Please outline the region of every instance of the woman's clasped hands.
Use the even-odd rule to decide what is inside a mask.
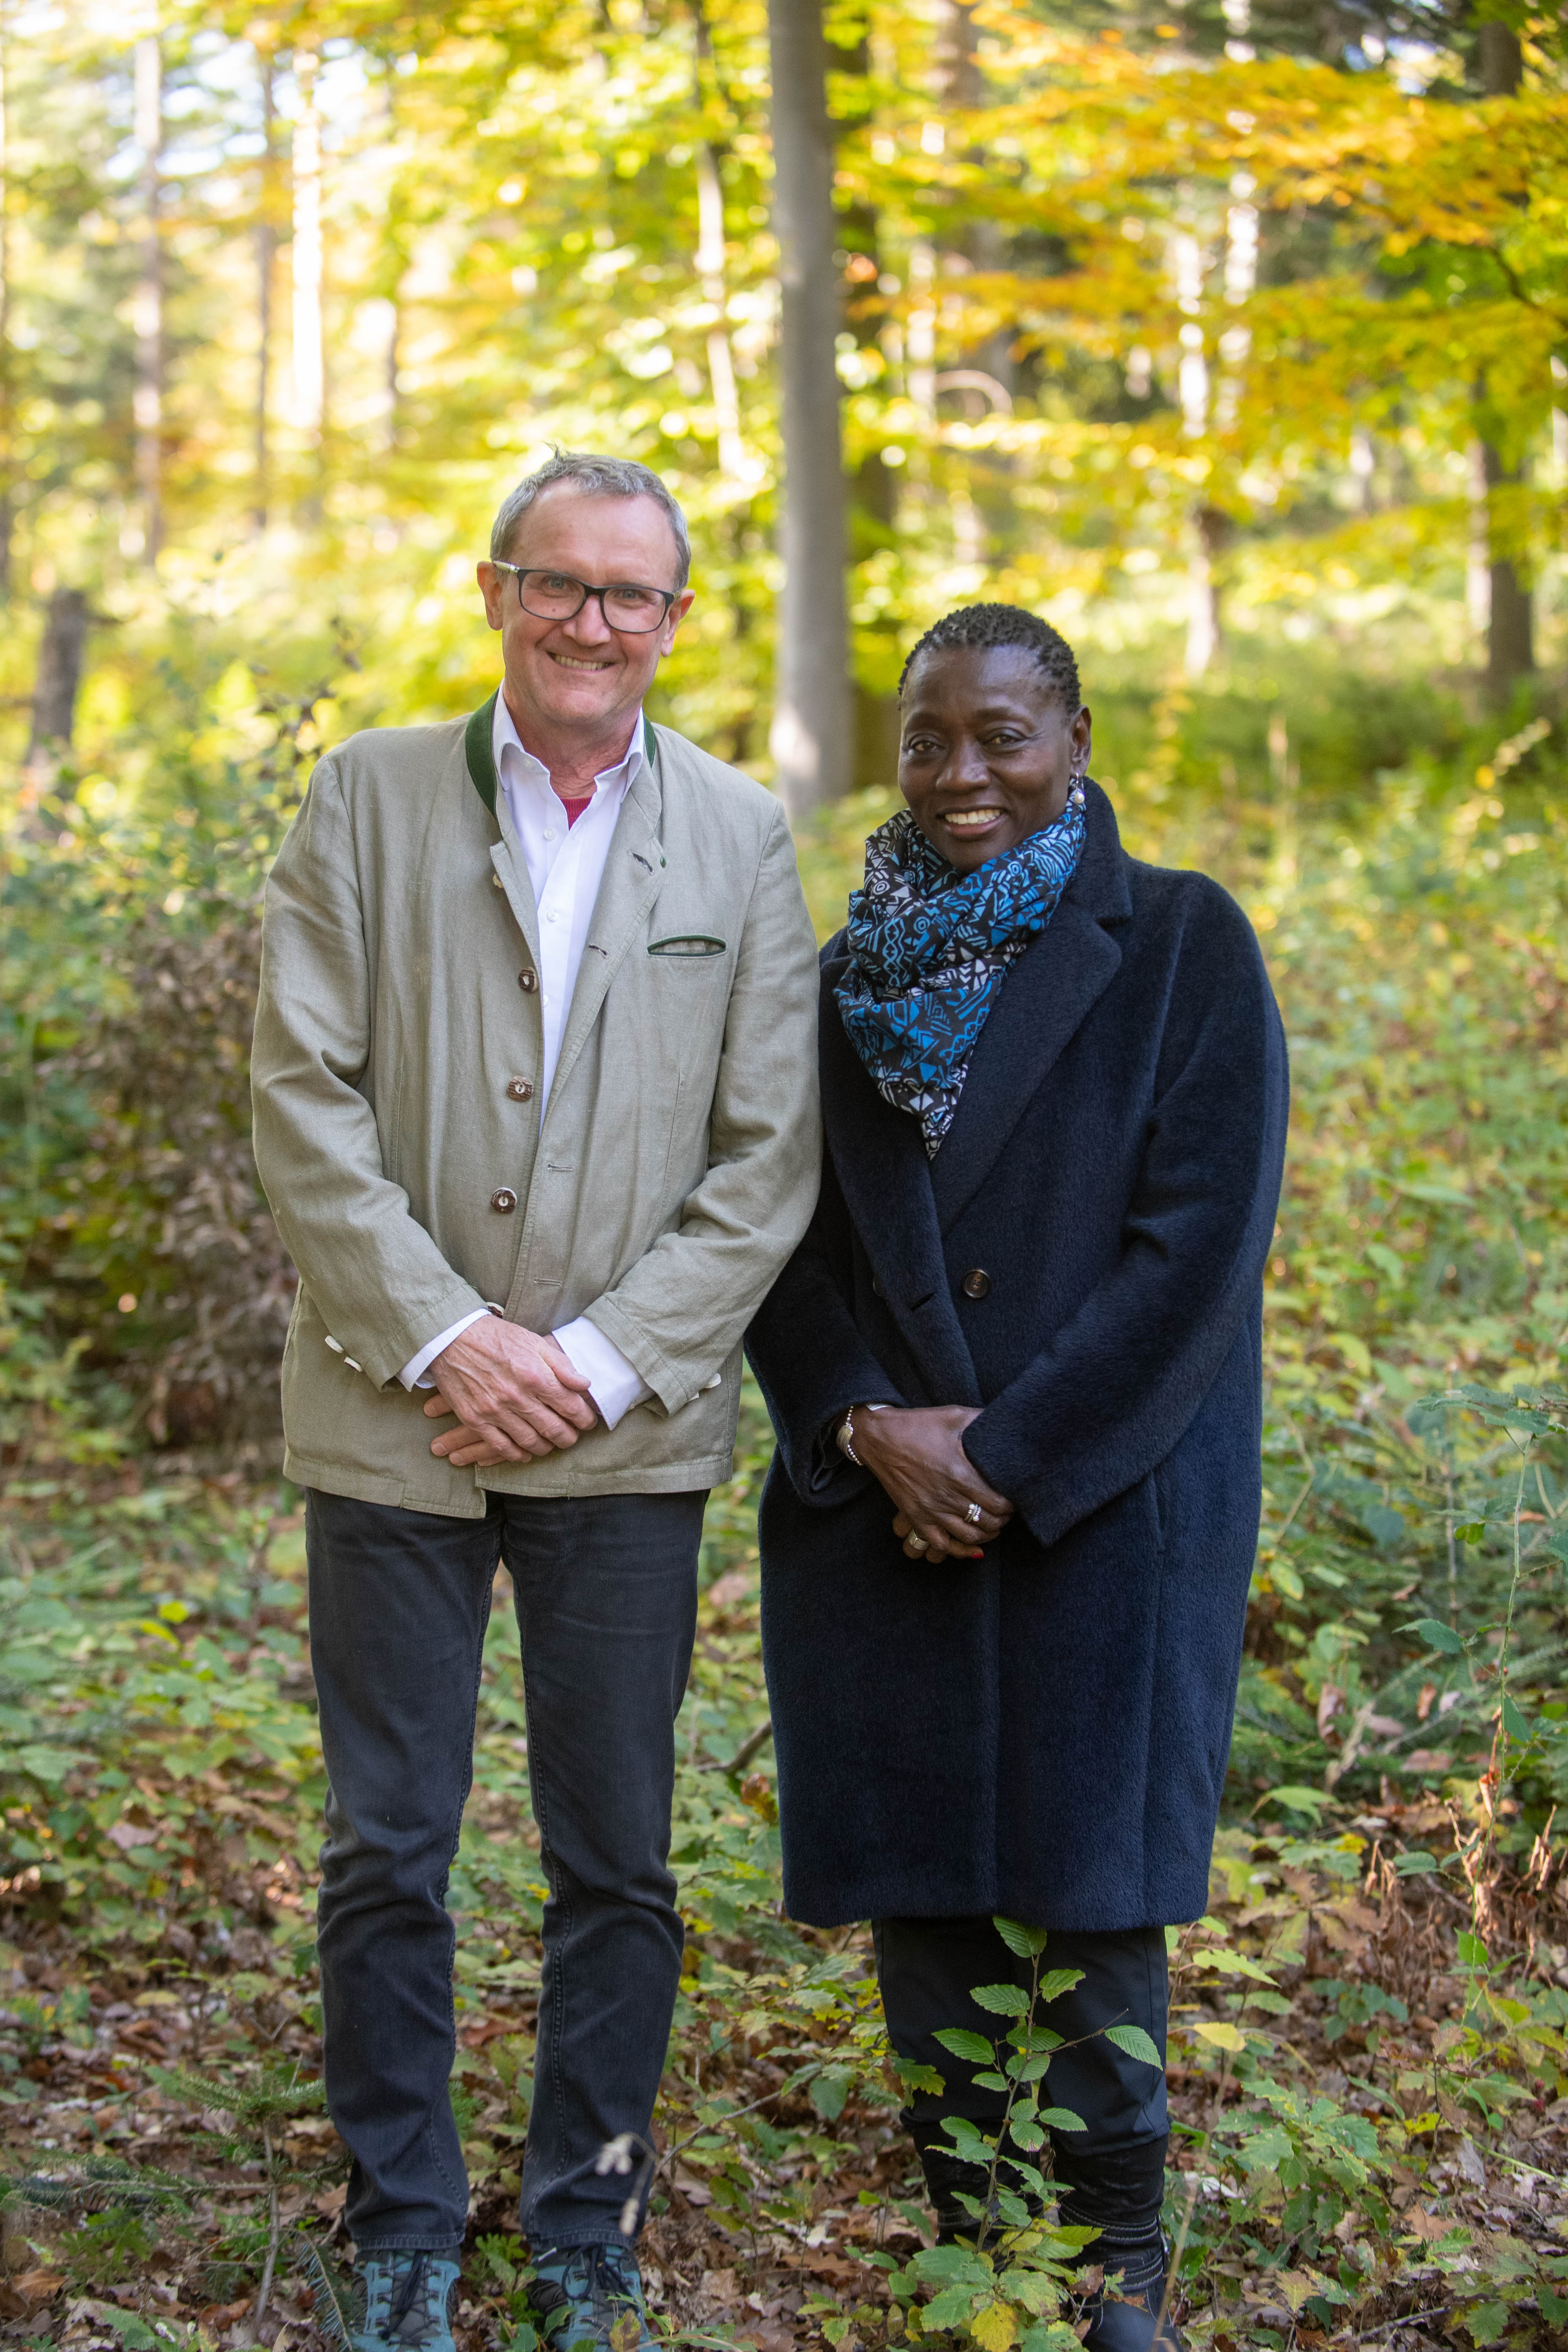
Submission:
[[[853,1418],[855,1455],[874,1474],[895,1506],[894,1531],[910,1559],[939,1561],[950,1557],[983,1558],[982,1546],[998,1536],[1013,1516],[1013,1506],[986,1482],[963,1451],[963,1434],[978,1414],[973,1407],[859,1410]]]

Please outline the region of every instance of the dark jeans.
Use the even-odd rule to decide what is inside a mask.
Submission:
[[[523,2172],[521,2225],[535,2243],[614,2241],[628,2181],[594,2171],[603,2144],[623,2132],[647,2137],[676,1997],[684,1937],[668,1864],[676,1717],[684,1695],[695,1626],[697,1559],[705,1496],[701,1492],[554,1499],[492,1496],[484,1518],[465,1521],[314,1492],[306,1500],[311,1645],[330,1790],[319,1913],[326,2090],[331,2117],[353,2157],[345,2220],[358,2247],[449,2249],[463,2239],[468,2189],[447,2087],[456,2045],[451,1983],[456,1935],[443,1899],[471,1779],[474,1725],[493,1573],[503,1563],[512,1579],[521,1636],[532,1800],[548,1886],[534,2093]]]
[[[1132,2282],[1134,2250],[1157,2245],[1168,2124],[1164,2076],[1103,2039],[1102,2027],[1119,2022],[1142,2026],[1164,2058],[1170,1981],[1163,1929],[1156,1927],[1106,1935],[1050,1931],[1040,1971],[1069,1968],[1084,1971],[1079,1984],[1040,2010],[1038,2020],[1069,2044],[1053,2055],[1040,2101],[1080,2116],[1086,2130],[1051,2134],[1052,2162],[1066,2219],[1103,2231],[1088,2257],[1113,2269],[1126,2263]],[[914,2091],[904,2118],[922,2152],[942,2136],[941,2118],[961,2116],[994,2131],[1005,2105],[1005,2094],[973,2086],[974,2065],[952,2056],[933,2037],[942,2029],[960,2026],[996,2040],[1012,2021],[973,2002],[971,1989],[1002,1982],[1029,1987],[1031,1965],[1011,1954],[987,1916],[926,1919],[888,1918],[874,1923],[875,1952],[889,2038],[899,2056],[935,2069],[944,2079],[943,2092]],[[963,2184],[977,2194],[979,2173]]]

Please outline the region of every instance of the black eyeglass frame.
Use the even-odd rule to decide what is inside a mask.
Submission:
[[[524,567],[492,558],[491,568],[499,572],[517,577],[521,606],[533,617],[560,620],[576,617],[590,598],[598,598],[605,625],[618,634],[652,634],[664,625],[680,592],[658,590],[648,583],[622,581],[595,586],[571,575],[538,566]],[[547,615],[535,612],[523,602],[522,583],[528,572],[537,572],[565,581],[582,590],[579,603],[570,614]],[[630,588],[642,594],[657,595],[662,599],[662,610],[658,619],[647,628],[629,628],[610,620],[603,599],[616,590]]]

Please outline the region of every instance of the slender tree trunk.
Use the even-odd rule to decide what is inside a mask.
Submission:
[[[134,132],[141,157],[142,233],[141,273],[134,298],[135,374],[133,394],[137,483],[142,511],[143,562],[155,565],[163,536],[162,493],[163,373],[163,277],[160,222],[163,71],[160,39],[154,32],[137,41],[134,53]]]
[[[15,522],[15,485],[14,398],[10,340],[12,281],[9,145],[10,108],[7,13],[0,0],[0,599],[8,599],[11,592],[12,548]]]
[[[387,282],[388,321],[384,357],[385,414],[384,447],[389,456],[398,449],[402,422],[399,377],[401,336],[400,289],[406,265],[400,243],[389,219],[386,251],[396,262]],[[396,100],[397,73],[389,58],[384,79],[384,135],[389,153],[394,150],[397,132]]]
[[[316,478],[305,502],[308,516],[318,513],[325,393],[322,294],[321,168],[320,120],[315,93],[319,60],[311,51],[300,50],[293,60],[299,103],[292,144],[292,331],[293,421],[315,463]]]
[[[846,273],[849,297],[845,323],[863,351],[887,354],[889,317],[880,283],[883,274],[879,215],[873,204],[858,202],[836,213],[837,239],[847,257]],[[852,475],[848,516],[848,560],[851,565],[897,543],[898,470],[887,463],[880,447],[867,449]],[[854,782],[857,790],[889,786],[896,779],[900,745],[900,717],[896,694],[857,677],[854,688],[856,761]],[[853,47],[838,51],[839,71],[864,78],[870,74],[872,61],[868,37],[864,36]],[[885,682],[897,673],[896,625],[890,618],[877,630],[887,638],[881,667]]]
[[[1500,488],[1519,485],[1524,478],[1523,464],[1509,467],[1498,447],[1482,440],[1482,465],[1487,499],[1489,596],[1486,685],[1490,700],[1506,704],[1518,679],[1534,670],[1532,595],[1511,555],[1500,552],[1495,495]],[[1489,97],[1513,95],[1522,79],[1522,55],[1519,36],[1506,24],[1489,20],[1479,27],[1479,66],[1484,94]]]
[[[1011,535],[1012,499],[1008,461],[1003,455],[977,453],[963,460],[951,497],[956,561],[963,566],[985,563],[994,537]],[[974,0],[939,0],[935,29],[934,56],[936,96],[943,111],[960,112],[978,108],[984,96]],[[964,352],[961,368],[933,378],[932,393],[962,390],[968,414],[1011,410],[1014,376],[1009,335],[1003,331]],[[952,243],[959,266],[984,273],[1000,269],[1005,258],[1005,238],[994,222],[982,218],[966,224]],[[973,146],[966,151],[970,163],[984,166],[984,151]]]
[[[1483,442],[1482,452],[1488,501],[1489,593],[1487,641],[1487,688],[1489,698],[1499,703],[1507,703],[1518,679],[1534,671],[1533,626],[1533,599],[1512,559],[1497,554],[1494,495],[1500,488],[1517,486],[1522,479],[1522,467],[1506,467],[1496,447]]]
[[[854,772],[853,710],[845,581],[845,509],[836,341],[840,320],[832,191],[833,158],[826,95],[826,52],[819,0],[769,0],[775,226],[780,249],[784,475],[782,540],[785,576],[780,613],[775,708],[771,740],[782,794],[792,818],[798,819],[848,790]]]
[[[76,701],[80,681],[89,615],[88,596],[80,589],[58,588],[50,596],[38,656],[32,710],[32,727],[26,764],[35,775],[47,775],[71,742]]]
[[[1173,240],[1173,260],[1179,306],[1184,315],[1178,382],[1184,432],[1189,438],[1201,439],[1209,429],[1210,374],[1201,316],[1205,261],[1197,235],[1184,229]],[[1223,535],[1217,526],[1222,520],[1204,500],[1194,509],[1188,565],[1188,620],[1184,668],[1190,678],[1204,675],[1221,649],[1220,597],[1215,565]]]
[[[727,325],[727,257],[723,194],[718,157],[707,140],[699,140],[694,152],[699,211],[699,239],[695,263],[705,302],[717,314],[709,323],[706,343],[710,392],[718,427],[718,450],[721,472],[733,483],[753,485],[757,472],[745,452],[741,435],[738,394],[732,349]],[[694,0],[693,11],[696,57],[695,92],[699,109],[705,107],[714,71],[710,31],[702,0]]]
[[[710,390],[718,425],[718,451],[721,473],[735,483],[748,482],[751,473],[741,436],[738,394],[733,357],[726,323],[725,241],[722,190],[715,156],[706,142],[698,142],[695,157],[699,207],[699,245],[695,264],[706,304],[717,313],[708,327],[707,348]]]
[[[272,306],[278,234],[276,215],[275,130],[276,115],[274,60],[269,51],[259,51],[263,136],[260,190],[256,233],[258,345],[254,425],[254,520],[258,530],[266,530],[268,520],[270,480],[269,417],[273,316]]]

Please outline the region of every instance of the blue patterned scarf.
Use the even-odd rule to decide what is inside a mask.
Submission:
[[[835,992],[846,1034],[885,1100],[919,1118],[928,1155],[933,1159],[952,1122],[977,1039],[997,999],[1006,971],[1049,922],[1079,862],[1085,828],[1085,793],[1075,782],[1064,815],[973,873],[961,877],[920,831],[910,812],[902,809],[868,838],[864,885],[848,901],[848,968]]]

